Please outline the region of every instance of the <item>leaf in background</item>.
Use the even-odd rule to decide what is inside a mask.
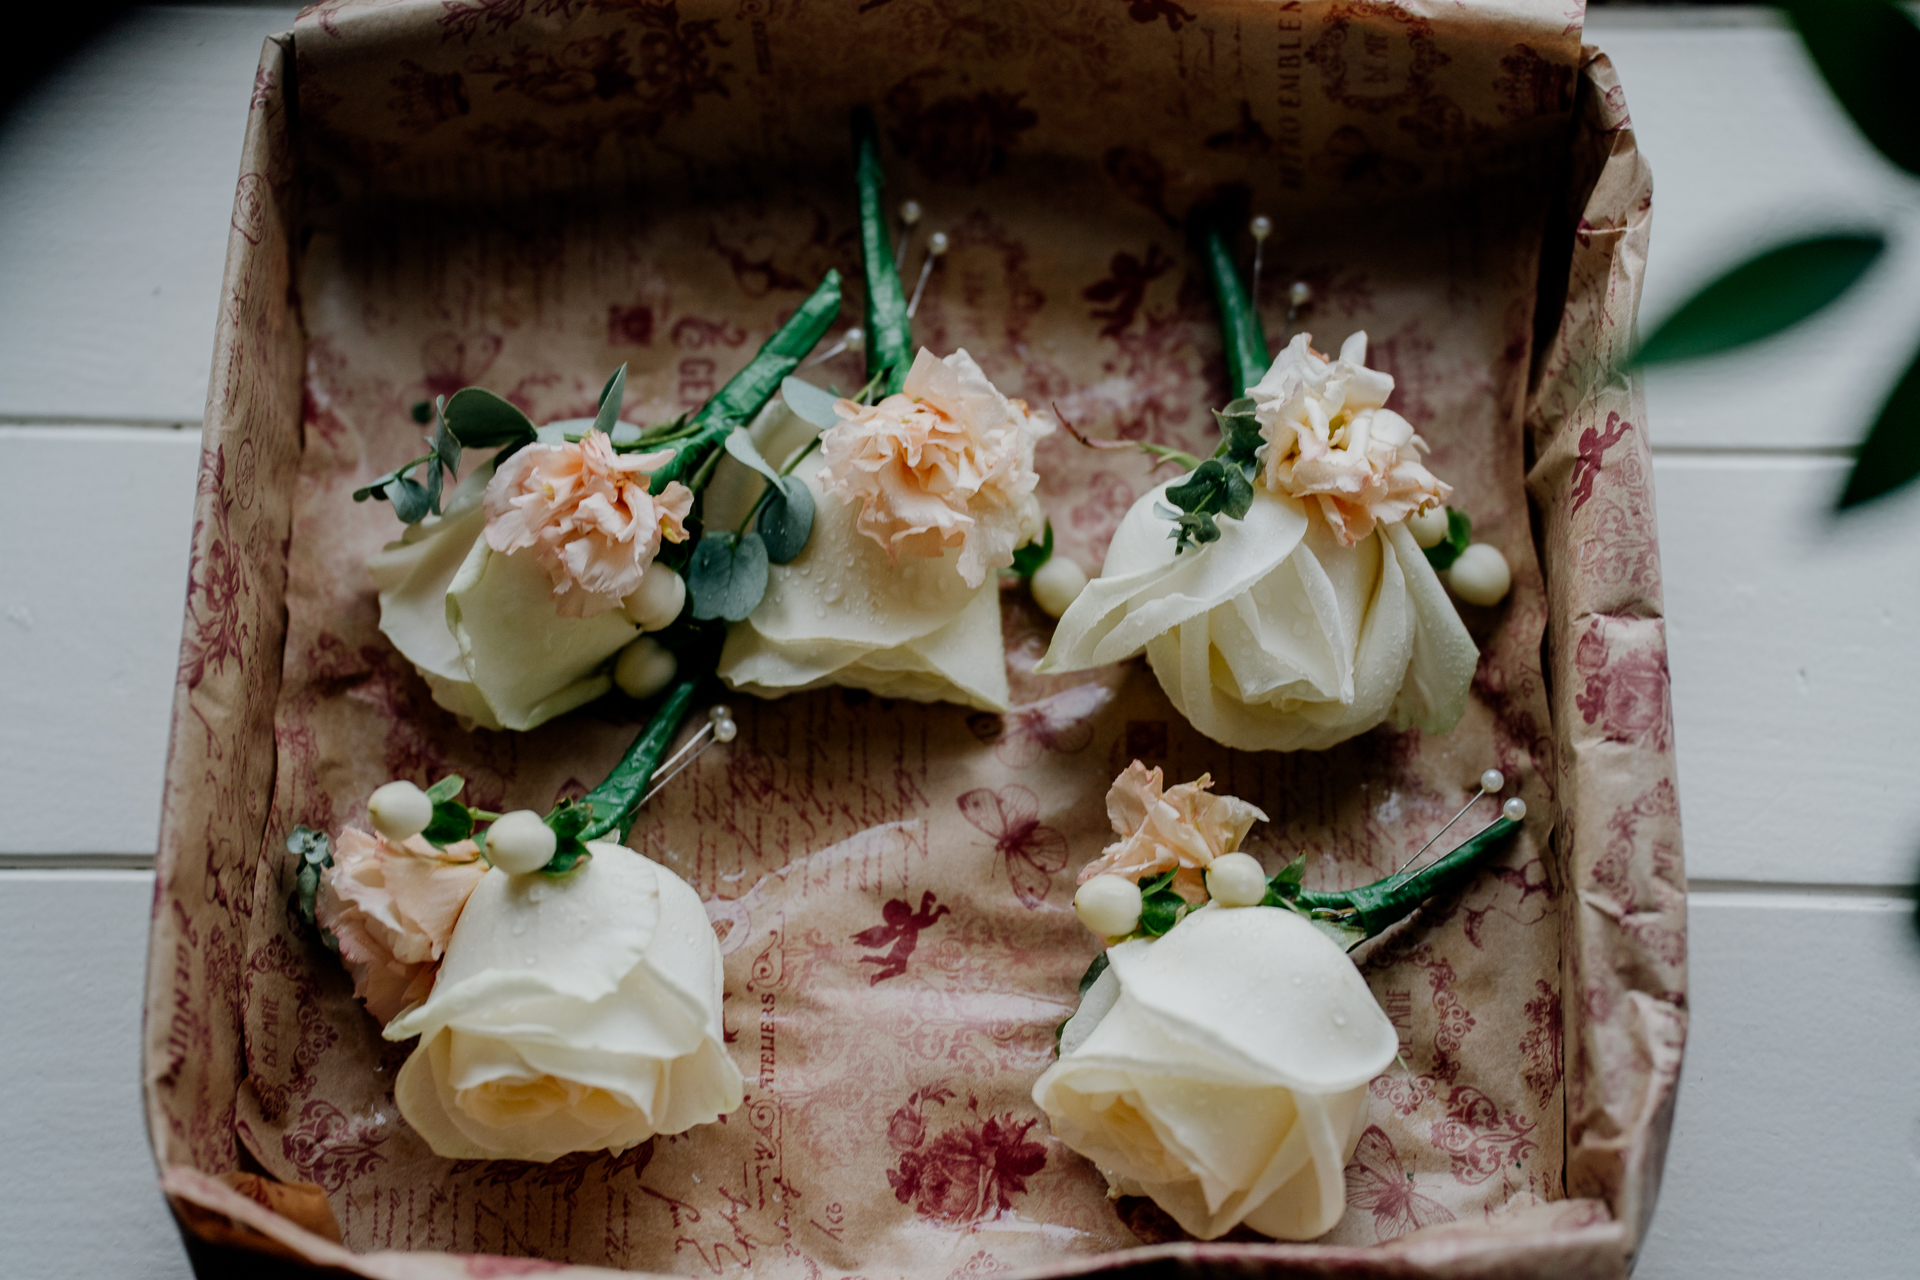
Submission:
[[[760,535],[752,532],[741,535],[710,532],[701,538],[686,569],[686,583],[693,600],[693,618],[700,620],[720,618],[733,623],[745,619],[763,598],[768,580],[768,554]]]
[[[1889,397],[1860,445],[1852,471],[1836,506],[1843,511],[1896,490],[1920,475],[1920,354],[1916,355]]]
[[[627,366],[624,362],[608,380],[601,393],[594,425],[596,429],[610,436],[618,422],[624,394]]]
[[[1844,294],[1882,252],[1886,240],[1875,231],[1826,235],[1783,244],[1758,255],[1709,283],[1668,317],[1637,349],[1632,363],[1643,365],[1689,359],[1725,351],[1769,337],[1811,316]]]
[[[410,409],[410,415],[417,424],[426,425],[433,419],[434,407],[432,402],[424,400],[413,404]]]
[[[823,430],[833,427],[839,419],[833,407],[839,398],[832,393],[816,387],[796,377],[788,376],[781,384],[781,394],[788,408],[801,419]]]
[[[457,392],[445,402],[442,415],[455,438],[468,449],[524,444],[536,436],[535,426],[518,407],[489,391],[476,387],[468,387]]]
[[[888,216],[880,196],[885,180],[878,153],[878,131],[871,111],[858,107],[853,116],[863,269],[867,288],[866,321],[866,362],[869,378],[886,373],[885,393],[899,391],[914,357],[907,300],[887,228]]]
[[[1471,519],[1462,511],[1450,507],[1446,509],[1447,519],[1447,532],[1442,541],[1424,550],[1425,557],[1437,573],[1449,569],[1470,544],[1471,528]]]
[[[1791,17],[1809,54],[1838,100],[1870,143],[1893,163],[1920,177],[1920,30],[1900,5],[1880,0],[1787,0],[1781,5]]]
[[[333,865],[331,842],[325,833],[300,825],[295,828],[286,841],[288,851],[299,859],[300,865],[296,874],[297,914],[308,925],[317,927],[315,912],[321,870]]]
[[[451,800],[459,794],[464,785],[463,775],[450,774],[431,785],[424,793],[435,803]]]
[[[1054,533],[1049,520],[1045,523],[1043,541],[1031,542],[1013,552],[1012,572],[1022,579],[1028,579],[1051,558],[1054,547]]]

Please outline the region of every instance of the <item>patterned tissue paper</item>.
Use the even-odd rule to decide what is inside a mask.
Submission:
[[[1652,190],[1614,73],[1558,1],[912,0],[826,6],[770,0],[323,0],[267,45],[251,100],[204,438],[150,955],[143,1084],[163,1185],[202,1265],[297,1259],[363,1276],[496,1275],[553,1263],[692,1276],[1041,1276],[1163,1265],[1313,1267],[1326,1274],[1623,1276],[1653,1206],[1686,1027],[1684,894],[1646,420],[1636,388],[1605,373],[1632,335]],[[877,112],[891,187],[927,209],[906,263],[916,273],[928,231],[950,236],[915,323],[934,351],[965,347],[1006,393],[1058,410],[1084,432],[1210,452],[1225,370],[1190,222],[1270,214],[1262,305],[1277,343],[1292,280],[1314,295],[1301,324],[1328,350],[1362,327],[1440,474],[1515,571],[1505,604],[1463,613],[1481,653],[1468,712],[1448,737],[1378,729],[1326,753],[1235,753],[1191,731],[1138,662],[1056,677],[1033,673],[1053,626],[1018,588],[1001,593],[1012,710],[1003,715],[826,690],[770,701],[729,697],[741,729],[649,804],[631,840],[702,894],[725,957],[725,1045],[746,1078],[746,1104],[725,1121],[630,1150],[537,1164],[437,1159],[397,1115],[391,1088],[407,1046],[384,1045],[336,960],[296,924],[288,831],[347,825],[376,784],[460,772],[483,808],[544,807],[597,781],[639,728],[624,703],[597,703],[526,734],[463,731],[380,633],[366,556],[398,533],[390,511],[347,495],[419,450],[410,404],[479,383],[546,420],[590,413],[605,370],[628,363],[627,420],[662,421],[707,398],[831,266],[858,280],[846,113],[861,102]],[[1131,759],[1217,784],[1274,815],[1248,842],[1272,866],[1305,851],[1312,888],[1363,883],[1419,847],[1497,766],[1529,805],[1525,830],[1493,869],[1355,955],[1399,1035],[1402,1060],[1372,1084],[1341,1223],[1318,1243],[1190,1242],[1146,1200],[1108,1201],[1100,1174],[1053,1139],[1029,1096],[1095,946],[1070,912],[1075,875],[1109,840],[1102,796]],[[1094,569],[1128,505],[1157,481],[1143,458],[1083,449],[1062,431],[1035,458],[1060,553]],[[342,1244],[275,1212],[239,1175],[324,1194]],[[807,371],[846,392],[862,380],[857,356]]]

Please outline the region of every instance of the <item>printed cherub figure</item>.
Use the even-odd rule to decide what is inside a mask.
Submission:
[[[884,954],[862,957],[860,962],[880,966],[870,979],[870,985],[904,973],[918,942],[920,933],[950,911],[946,905],[935,905],[935,895],[930,891],[923,894],[919,909],[916,913],[905,899],[893,899],[883,904],[882,913],[884,923],[853,935],[851,940],[861,947],[874,949],[889,948]]]

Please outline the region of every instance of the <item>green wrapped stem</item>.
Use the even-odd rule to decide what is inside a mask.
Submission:
[[[650,722],[606,779],[584,797],[584,802],[591,805],[592,818],[578,836],[582,842],[603,839],[616,832],[619,840],[624,841],[666,748],[673,740],[686,717],[699,680],[679,680],[669,689]]]
[[[815,347],[839,314],[842,297],[841,278],[837,270],[829,270],[823,280],[796,312],[688,423],[689,435],[675,444],[676,456],[652,476],[651,492],[659,494],[670,481],[682,478],[733,430],[751,421],[773,397],[783,381]]]
[[[858,109],[853,118],[857,159],[862,257],[867,295],[866,318],[866,350],[868,379],[887,374],[879,389],[882,396],[902,390],[913,356],[910,321],[905,290],[894,257],[881,196],[885,181],[879,158],[877,130],[871,113]]]
[[[1218,232],[1209,232],[1206,244],[1208,269],[1219,310],[1229,378],[1229,399],[1236,399],[1246,394],[1264,375],[1270,362],[1259,314],[1242,287],[1237,266]]]
[[[1502,817],[1431,865],[1409,876],[1394,875],[1354,889],[1330,893],[1300,892],[1297,902],[1311,909],[1352,912],[1368,937],[1375,936],[1413,912],[1423,901],[1444,890],[1459,885],[1478,869],[1478,864],[1511,833],[1519,829],[1520,824]]]

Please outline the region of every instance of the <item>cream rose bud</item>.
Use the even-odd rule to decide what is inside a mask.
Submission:
[[[550,1161],[574,1152],[624,1151],[658,1134],[675,1134],[735,1110],[742,1102],[744,1081],[725,1050],[721,1017],[723,962],[700,897],[674,874],[621,845],[594,843],[589,858],[563,877],[512,876],[497,868],[483,878],[460,915],[430,999],[386,1027],[387,1040],[420,1039],[394,1083],[400,1113],[436,1153],[445,1158]]]
[[[1266,897],[1267,879],[1261,864],[1251,855],[1235,852],[1214,859],[1205,870],[1205,881],[1210,899],[1224,907],[1245,907],[1259,905]]]
[[[1103,874],[1095,876],[1079,887],[1073,900],[1074,909],[1080,921],[1094,933],[1104,939],[1130,934],[1138,926],[1143,906],[1143,895],[1137,883],[1120,875]]]
[[[530,810],[517,810],[505,814],[487,829],[485,854],[494,867],[513,875],[523,875],[539,871],[552,859],[557,848],[557,835],[538,813]]]
[[[1051,557],[1036,570],[1030,579],[1030,590],[1036,602],[1047,615],[1056,619],[1062,616],[1088,585],[1087,576],[1077,563],[1062,556],[1056,555]]]
[[[369,820],[378,832],[390,840],[398,842],[423,832],[432,820],[433,802],[424,791],[411,782],[396,780],[377,788],[370,797],[368,803]]]
[[[1397,1035],[1354,965],[1336,944],[1292,911],[1264,906],[1228,911],[1209,905],[1191,913],[1162,938],[1127,941],[1108,949],[1109,963],[1062,1031],[1060,1059],[1036,1081],[1032,1094],[1061,1142],[1094,1162],[1117,1195],[1148,1195],[1194,1237],[1212,1240],[1241,1224],[1277,1239],[1306,1240],[1322,1235],[1340,1220],[1346,1199],[1343,1171],[1364,1125],[1368,1083],[1395,1059]]]
[[[645,632],[660,631],[675,621],[682,610],[686,597],[685,580],[670,567],[655,562],[645,573],[638,588],[624,599],[623,608],[627,617]]]

